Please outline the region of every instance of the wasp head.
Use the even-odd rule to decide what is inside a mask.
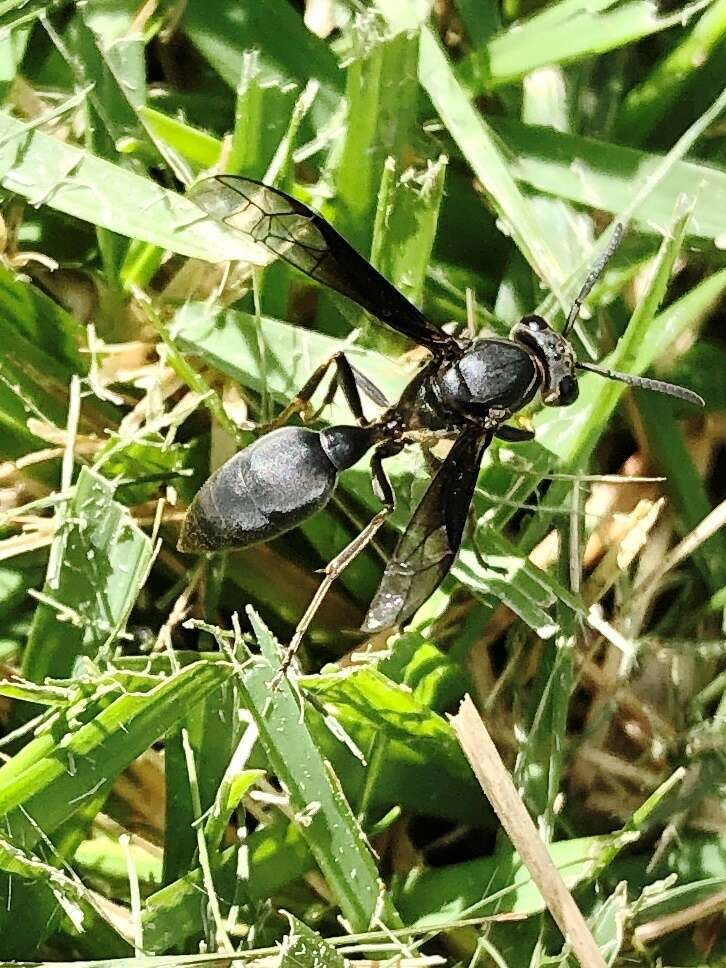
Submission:
[[[543,403],[550,406],[566,406],[571,404],[577,399],[579,391],[576,373],[576,358],[570,342],[559,333],[553,330],[542,317],[535,315],[525,315],[512,329],[510,337],[528,348],[536,360],[542,375],[541,395]]]

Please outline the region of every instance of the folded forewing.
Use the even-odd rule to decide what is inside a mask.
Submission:
[[[431,324],[416,307],[347,242],[322,216],[292,196],[253,180],[238,176],[220,175],[200,182],[189,191],[189,198],[211,215],[245,234],[310,277],[348,297],[389,326],[438,354],[451,343],[451,338]]]
[[[473,427],[459,436],[425,492],[385,569],[381,582],[371,604],[362,627],[364,632],[374,632],[407,622],[439,585],[449,570],[459,549],[483,454],[491,440],[492,433]]]

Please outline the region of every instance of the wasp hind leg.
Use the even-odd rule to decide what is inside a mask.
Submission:
[[[396,454],[402,449],[402,445],[395,443],[384,443],[375,450],[371,458],[372,485],[375,494],[383,505],[358,535],[334,558],[323,569],[324,577],[304,614],[299,622],[271,684],[273,690],[277,687],[294,660],[306,632],[313,618],[332,585],[345,569],[372,540],[386,519],[395,507],[395,493],[382,464],[383,460]]]

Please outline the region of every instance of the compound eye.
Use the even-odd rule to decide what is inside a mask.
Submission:
[[[545,330],[547,326],[546,322],[540,317],[535,315],[524,316],[521,322],[529,329],[533,331],[538,332]]]
[[[558,401],[560,405],[566,406],[574,402],[577,398],[579,393],[579,389],[577,381],[575,377],[570,375],[566,375],[560,379],[558,386]]]

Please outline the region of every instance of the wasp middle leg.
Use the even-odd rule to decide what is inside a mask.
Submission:
[[[321,363],[291,401],[273,420],[258,426],[259,430],[266,432],[284,425],[295,413],[300,413],[306,422],[315,420],[332,401],[338,388],[342,390],[345,400],[355,419],[362,426],[367,425],[361,398],[361,391],[380,407],[387,407],[388,403],[384,395],[363,373],[353,366],[342,351],[337,351]],[[315,411],[310,410],[310,401],[331,368],[335,368],[335,374],[327,390],[321,406]]]

